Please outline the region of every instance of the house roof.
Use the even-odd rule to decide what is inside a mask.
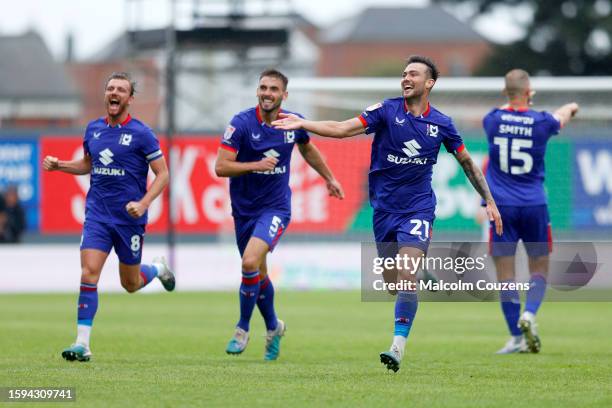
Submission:
[[[481,42],[485,40],[468,25],[460,21],[438,6],[430,6],[421,8],[409,7],[379,7],[367,8],[358,15],[340,21],[322,32],[320,40],[325,43],[364,42],[399,42],[414,41],[441,42],[448,41]]]
[[[79,97],[78,91],[65,72],[62,64],[55,61],[43,40],[36,32],[31,31],[22,35],[12,36],[0,36],[0,94],[0,98],[4,99],[13,98],[49,98],[62,99]]]

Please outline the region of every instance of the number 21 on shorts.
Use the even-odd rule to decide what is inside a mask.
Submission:
[[[426,220],[413,219],[409,222],[414,226],[409,233],[418,237],[422,241],[427,241],[430,237],[430,222]]]

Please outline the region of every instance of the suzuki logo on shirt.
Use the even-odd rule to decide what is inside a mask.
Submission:
[[[393,163],[400,165],[404,165],[408,164],[415,165],[426,165],[429,160],[427,157],[415,157],[420,155],[421,146],[416,140],[412,139],[412,140],[405,142],[404,143],[405,148],[402,148],[402,150],[407,157],[401,156],[397,156],[393,154],[387,154],[387,161]]]
[[[435,137],[439,136],[438,135],[439,129],[437,125],[433,125],[429,124],[427,126],[427,132],[428,136]]]
[[[106,166],[107,166],[114,161],[112,158],[114,155],[110,149],[107,148],[100,152],[100,154],[99,161],[105,165]]]
[[[265,157],[269,157],[278,158],[280,155],[276,150],[272,149],[269,150],[263,153]]]
[[[409,157],[412,157],[417,156],[420,154],[419,149],[421,149],[420,145],[416,140],[412,139],[412,140],[405,142],[404,145],[407,146],[401,150]]]
[[[294,143],[295,141],[295,131],[287,131],[285,132],[284,133],[285,139],[285,143]]]
[[[279,166],[281,167],[276,167],[272,170],[264,171],[256,171],[253,173],[268,175],[272,175],[285,174],[286,172],[286,166]],[[264,156],[270,158],[268,157],[277,158],[277,160],[280,156],[280,153],[273,149],[271,149],[263,153]]]

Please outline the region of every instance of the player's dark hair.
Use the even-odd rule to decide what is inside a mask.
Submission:
[[[431,78],[435,81],[437,81],[439,74],[439,70],[431,59],[427,57],[419,55],[410,55],[406,61],[406,65],[413,63],[422,63],[428,67],[429,74]]]
[[[271,77],[279,79],[283,82],[284,88],[284,90],[286,90],[288,85],[289,79],[283,73],[276,69],[266,69],[261,73],[259,78],[260,80],[264,77]]]
[[[105,88],[112,79],[119,79],[128,81],[130,84],[130,96],[134,95],[136,91],[136,81],[132,79],[131,75],[127,72],[113,72],[107,79],[105,84]]]

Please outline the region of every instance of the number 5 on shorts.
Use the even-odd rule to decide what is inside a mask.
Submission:
[[[274,237],[276,234],[282,221],[282,220],[280,217],[276,216],[274,216],[271,223],[270,227],[269,232],[270,237]]]

